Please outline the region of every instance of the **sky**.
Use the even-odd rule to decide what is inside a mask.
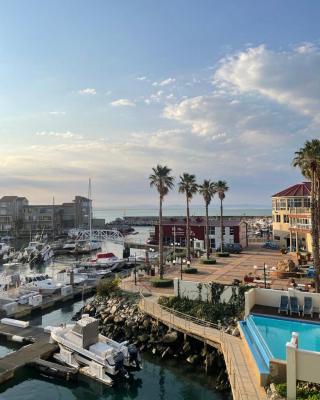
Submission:
[[[194,173],[199,183],[204,179],[226,180],[230,188],[225,201],[226,205],[271,205],[271,194],[304,179],[291,165],[294,153],[308,139],[320,137],[320,2],[316,0],[223,1],[207,0],[91,0],[54,0],[1,0],[0,27],[0,195],[24,195],[34,204],[51,203],[53,195],[56,201],[69,201],[75,194],[86,195],[91,176],[94,205],[108,207],[154,205],[158,202],[157,193],[149,187],[148,177],[152,168],[158,164],[170,166],[177,183],[182,172]],[[184,197],[175,190],[166,197],[165,204],[184,204]],[[193,202],[201,205],[201,198],[196,196]]]

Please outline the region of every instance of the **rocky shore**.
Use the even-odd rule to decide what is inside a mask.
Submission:
[[[128,340],[139,348],[140,352],[146,351],[161,359],[170,358],[178,359],[196,366],[203,369],[203,371],[211,374],[215,380],[215,388],[219,391],[229,391],[230,387],[223,356],[218,350],[210,346],[204,346],[203,343],[189,337],[185,338],[183,334],[170,329],[165,325],[151,318],[139,310],[138,305],[139,298],[135,295],[129,295],[121,293],[105,297],[97,297],[76,314],[73,319],[79,319],[82,313],[86,313],[100,320],[100,333],[117,341]]]

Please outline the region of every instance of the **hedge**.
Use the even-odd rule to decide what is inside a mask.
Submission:
[[[218,252],[216,253],[218,257],[229,257],[230,255],[230,253],[226,252]]]
[[[196,274],[198,272],[197,268],[191,267],[189,268],[187,268],[183,269],[183,272],[189,274]]]
[[[165,279],[155,278],[150,280],[152,286],[155,287],[172,287],[173,285],[173,280],[171,279]]]
[[[207,265],[211,265],[216,264],[216,259],[205,259],[201,261],[203,262],[202,263]]]

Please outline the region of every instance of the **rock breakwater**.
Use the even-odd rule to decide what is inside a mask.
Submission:
[[[210,346],[205,346],[202,342],[190,337],[186,337],[179,332],[170,329],[165,325],[140,311],[138,306],[139,296],[131,294],[116,293],[108,297],[97,297],[76,314],[73,319],[79,319],[82,313],[86,313],[100,320],[100,333],[119,342],[127,340],[137,346],[141,352],[147,351],[155,356],[163,359],[172,358],[185,361],[185,362],[201,368],[211,374],[215,380],[215,388],[219,391],[226,391],[230,390],[229,383],[223,356],[219,350]]]

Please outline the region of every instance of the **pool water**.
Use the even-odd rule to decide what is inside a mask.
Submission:
[[[253,321],[263,339],[268,347],[274,358],[284,360],[286,359],[286,343],[291,340],[292,332],[297,332],[299,335],[299,348],[307,350],[320,352],[320,324],[315,323],[303,322],[281,318],[274,318],[252,315],[249,317]]]

